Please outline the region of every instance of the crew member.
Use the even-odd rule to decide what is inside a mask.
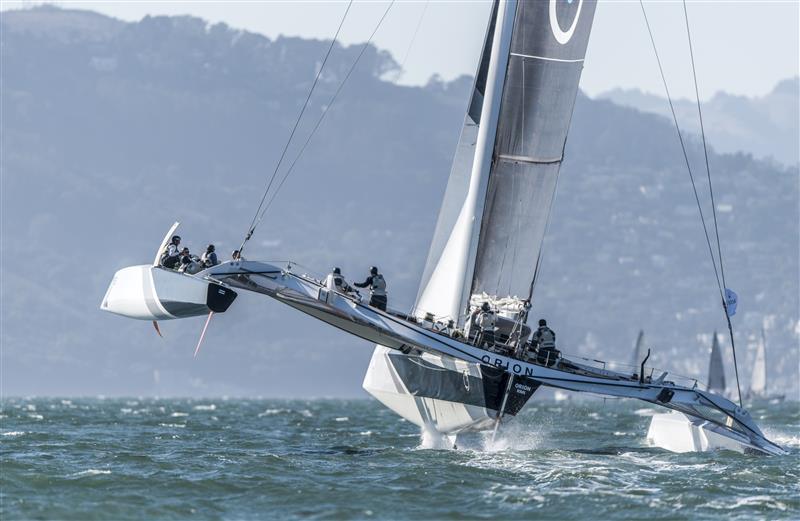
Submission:
[[[342,293],[348,293],[352,288],[346,282],[344,278],[341,274],[341,271],[339,267],[334,267],[332,272],[327,276],[325,281],[325,285],[329,291],[336,291]]]
[[[165,248],[160,257],[160,265],[169,269],[175,269],[179,262],[180,258],[180,253],[179,246],[181,241],[181,237],[177,235],[172,237],[170,243]]]
[[[370,298],[369,305],[385,311],[387,307],[387,300],[386,283],[382,275],[378,272],[378,268],[373,265],[370,269],[370,276],[362,283],[354,283],[355,286],[362,288],[370,288]]]
[[[488,302],[484,302],[479,310],[477,310],[472,314],[475,318],[475,322],[479,330],[479,335],[477,339],[477,347],[483,347],[494,348],[495,344],[495,338],[496,316],[494,312],[491,308]]]
[[[218,264],[219,264],[217,256],[215,252],[215,247],[212,243],[207,246],[206,252],[201,256],[200,261],[201,265],[205,268],[209,268]]]
[[[532,347],[538,349],[537,361],[548,366],[553,364],[557,358],[559,353],[556,348],[556,335],[554,331],[548,327],[545,319],[540,319],[538,323],[539,327],[532,337]]]
[[[454,320],[450,319],[444,326],[440,328],[440,332],[445,335],[451,337],[453,336],[456,331],[455,326]]]
[[[197,272],[197,264],[191,254],[188,247],[184,247],[181,251],[179,255],[179,262],[178,271],[183,272],[193,273]]]

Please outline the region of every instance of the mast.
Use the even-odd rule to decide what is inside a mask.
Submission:
[[[473,277],[478,244],[478,228],[476,221],[480,222],[480,218],[483,214],[486,194],[493,156],[493,151],[498,128],[501,98],[506,77],[506,72],[517,4],[516,0],[499,1],[497,20],[497,26],[500,30],[496,31],[489,66],[487,86],[481,118],[485,124],[481,125],[477,140],[469,193],[465,207],[465,216],[469,223],[469,244],[466,257],[462,266],[461,291],[454,311],[458,312],[463,309],[467,299],[466,291]]]
[[[477,76],[476,91],[485,68],[485,86],[479,101],[474,93],[468,117],[474,115],[478,117],[478,129],[474,147],[474,153],[466,196],[438,263],[418,298],[418,313],[432,312],[440,319],[449,318],[459,321],[462,304],[466,299],[465,290],[471,280],[478,243],[477,238],[478,226],[483,210],[498,120],[516,8],[516,0],[501,1],[497,0],[493,9],[493,22],[487,31],[487,42]],[[481,103],[480,114],[475,114],[475,102]],[[458,152],[451,177],[457,174],[456,167],[459,156]],[[489,48],[488,34],[493,37]],[[462,142],[464,138],[465,129],[462,133]],[[443,217],[440,213],[440,225]],[[448,184],[448,192],[452,189]]]

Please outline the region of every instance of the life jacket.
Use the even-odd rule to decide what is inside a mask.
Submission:
[[[482,311],[478,317],[477,322],[482,331],[494,331],[496,324],[496,317],[494,311]]]
[[[169,268],[173,268],[178,262],[178,258],[180,254],[180,251],[176,245],[170,242],[165,248],[161,255],[160,260],[160,264],[164,266]]]
[[[347,286],[345,280],[343,276],[339,274],[333,274],[333,282],[335,289],[341,292],[346,292]]]
[[[325,283],[326,288],[330,291],[336,291],[346,293],[347,289],[347,285],[344,278],[341,274],[330,273],[326,278]]]
[[[214,266],[218,264],[218,260],[215,252],[210,252],[206,251],[201,257],[200,260],[201,264],[206,267],[210,267]]]
[[[538,341],[538,347],[541,349],[555,349],[555,334],[549,327],[545,326],[541,326],[537,331],[534,338]]]
[[[376,274],[371,277],[371,283],[370,288],[372,296],[386,296],[386,282],[381,274]]]

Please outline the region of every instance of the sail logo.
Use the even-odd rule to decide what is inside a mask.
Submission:
[[[557,9],[557,0],[550,0],[549,5],[549,16],[551,29],[556,40],[563,45],[568,43],[574,34],[580,15],[583,3],[583,0],[578,0],[578,6],[572,23],[566,31],[563,30],[558,20]],[[574,0],[567,0],[567,2],[571,4]]]

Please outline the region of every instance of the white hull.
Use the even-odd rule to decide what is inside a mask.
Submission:
[[[374,350],[363,384],[365,390],[387,407],[408,421],[418,426],[426,433],[454,434],[465,431],[476,431],[489,429],[494,425],[498,411],[489,409],[484,406],[464,403],[470,395],[483,394],[483,383],[478,365],[454,359],[447,360],[442,357],[427,353],[420,355],[406,355],[379,345]],[[395,366],[396,362],[418,365],[421,371],[434,372],[438,369],[443,374],[460,374],[461,389],[448,389],[447,396],[454,397],[459,390],[464,392],[459,398],[449,400],[433,397],[442,389],[435,389],[430,393],[421,393],[418,384],[426,382],[404,378],[402,370]],[[410,389],[410,385],[417,386]]]
[[[743,453],[764,451],[752,445],[746,437],[737,435],[736,433],[704,420],[690,417],[677,411],[668,413],[657,414],[652,417],[647,437],[648,444],[676,453],[697,452],[703,452],[719,450],[729,450]]]
[[[212,311],[224,312],[237,296],[234,291],[221,285],[217,282],[168,269],[149,265],[140,265],[121,269],[115,273],[101,304],[102,310],[134,319],[154,321],[167,320],[205,315]]]

